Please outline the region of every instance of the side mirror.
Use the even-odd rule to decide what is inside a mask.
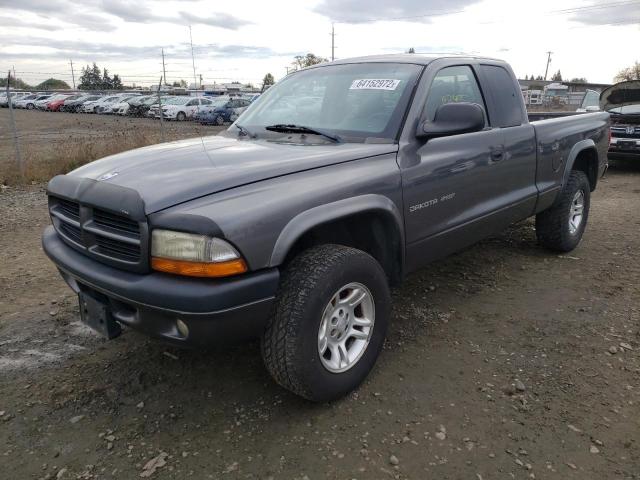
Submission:
[[[433,121],[426,121],[419,125],[415,136],[421,138],[431,138],[475,132],[483,130],[485,126],[485,116],[483,108],[479,104],[462,102],[460,103],[450,103],[444,104],[438,107]]]
[[[600,107],[598,106],[587,106],[585,110],[587,111],[585,112],[598,112],[600,111]]]

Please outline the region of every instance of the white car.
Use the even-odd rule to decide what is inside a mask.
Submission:
[[[110,104],[115,102],[121,98],[120,95],[111,95],[109,96],[104,96],[97,100],[92,102],[86,102],[83,106],[83,112],[88,113],[101,113],[106,107],[110,107]]]
[[[31,95],[26,95],[21,97],[17,99],[12,99],[12,104],[14,108],[23,108],[21,109],[27,108],[27,104],[39,99],[42,95],[36,94],[29,94]]]
[[[23,97],[31,94],[31,92],[18,92],[13,91],[9,92],[13,107],[16,101]],[[8,97],[6,91],[0,95],[0,107],[8,107]]]
[[[176,97],[170,98],[162,102],[162,110],[163,118],[170,120],[184,121],[184,120],[193,118],[198,112],[201,106],[211,105],[211,100],[201,97],[180,96]],[[159,112],[156,112],[155,117],[159,119]]]
[[[106,106],[101,113],[108,114],[113,114],[126,115],[130,105],[127,102],[133,98],[134,98],[140,95],[129,95],[120,97],[117,101]]]
[[[21,101],[18,108],[24,108],[30,110],[37,108],[36,106],[36,102],[43,101],[47,101],[53,95],[49,94],[39,94],[35,96],[37,97],[36,98],[27,100],[28,99],[24,99],[24,103]]]

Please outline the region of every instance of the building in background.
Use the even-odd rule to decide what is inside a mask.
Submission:
[[[588,91],[594,91],[599,93],[611,85],[597,83],[564,81],[560,82],[537,80],[519,80],[520,85],[524,100],[526,105],[534,108],[539,107],[566,110],[574,110],[580,107],[583,99]]]

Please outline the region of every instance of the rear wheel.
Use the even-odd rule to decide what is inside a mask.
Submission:
[[[554,205],[536,216],[536,232],[539,243],[548,248],[562,252],[568,252],[577,247],[581,240],[587,223],[590,205],[590,184],[585,172],[575,170],[570,173],[569,178]]]
[[[294,259],[284,271],[275,306],[261,342],[264,363],[274,379],[283,387],[305,398],[315,401],[327,401],[339,398],[357,387],[371,370],[382,348],[387,328],[390,305],[389,289],[385,273],[377,261],[365,252],[340,245],[323,245],[304,252]]]
[[[220,115],[219,115],[215,118],[214,122],[216,125],[221,126],[224,124],[224,118]]]
[[[35,105],[32,103],[28,103],[30,104],[27,104],[26,108],[29,110],[31,110],[35,108]]]

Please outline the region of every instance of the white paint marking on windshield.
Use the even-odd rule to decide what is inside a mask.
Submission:
[[[355,79],[352,83],[349,90],[361,90],[365,89],[376,90],[395,90],[401,81],[402,80],[396,79]]]

